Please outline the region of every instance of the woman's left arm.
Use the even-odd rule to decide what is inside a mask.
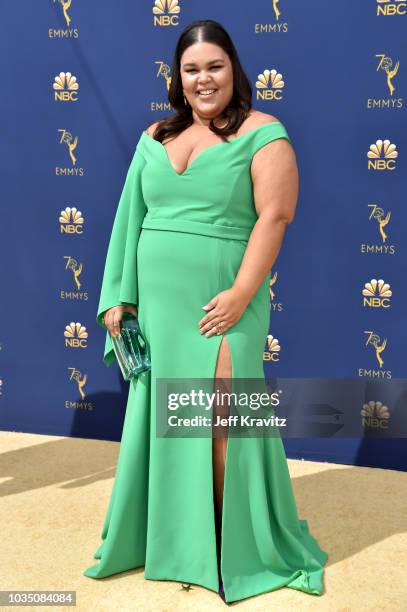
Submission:
[[[257,151],[253,158],[251,169],[255,205],[258,217],[250,236],[235,282],[231,288],[221,292],[207,303],[205,309],[211,309],[199,322],[200,331],[208,336],[216,333],[216,323],[223,323],[223,331],[228,329],[239,320],[247,306],[266,276],[271,270],[280,250],[287,225],[293,221],[298,197],[298,169],[294,150],[288,140],[280,138],[269,143]]]

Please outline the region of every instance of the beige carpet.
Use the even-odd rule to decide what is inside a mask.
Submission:
[[[225,610],[229,607],[245,611],[275,610],[279,612],[333,611],[337,612],[388,611],[395,612],[407,610],[407,473],[324,463],[288,460],[300,516],[308,520],[310,528],[322,547],[330,554],[325,573],[325,593],[320,597],[285,588],[226,606],[217,594],[197,585],[185,592],[177,582],[145,580],[142,568],[100,580],[84,577],[81,572],[96,561],[91,558],[100,541],[101,528],[111,491],[119,444],[108,442],[6,432],[0,432],[1,449],[0,462],[1,519],[0,590],[76,590],[78,610],[129,610],[162,612],[183,611]]]

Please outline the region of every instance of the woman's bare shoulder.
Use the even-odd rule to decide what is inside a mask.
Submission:
[[[255,110],[252,110],[249,116],[242,125],[242,133],[256,128],[262,125],[273,122],[279,122],[278,118],[270,114]]]
[[[161,122],[163,120],[158,120],[150,125],[146,128],[146,132],[147,132],[149,136],[153,137],[153,135],[157,127]]]

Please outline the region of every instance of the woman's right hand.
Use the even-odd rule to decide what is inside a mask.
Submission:
[[[123,312],[129,312],[137,318],[138,314],[137,307],[129,305],[121,305],[110,308],[106,311],[103,318],[103,322],[112,335],[116,336],[120,334],[120,323],[123,317]]]

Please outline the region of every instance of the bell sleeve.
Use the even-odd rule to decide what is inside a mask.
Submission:
[[[106,257],[96,321],[106,332],[103,360],[106,366],[110,366],[116,359],[110,336],[102,321],[104,314],[109,308],[119,305],[132,305],[137,306],[138,298],[137,257],[137,247],[143,219],[147,210],[143,197],[141,185],[141,175],[145,160],[137,147],[130,164],[116,211]]]

